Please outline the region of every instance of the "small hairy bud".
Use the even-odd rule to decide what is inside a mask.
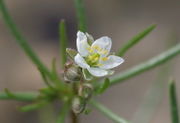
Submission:
[[[84,98],[78,97],[74,97],[74,99],[72,101],[72,109],[75,114],[78,114],[83,112],[85,108],[86,104],[84,100],[82,99]]]
[[[68,82],[73,82],[80,81],[82,73],[81,74],[81,69],[76,65],[72,62],[67,63],[65,65],[64,76],[64,80]]]

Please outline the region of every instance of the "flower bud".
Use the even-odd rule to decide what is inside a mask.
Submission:
[[[65,65],[64,76],[64,80],[68,82],[73,82],[80,81],[81,77],[81,73],[82,75],[81,70],[78,66],[71,62],[72,63],[66,63]]]
[[[79,96],[81,96],[83,98],[88,99],[92,96],[93,90],[93,86],[92,85],[88,83],[83,83],[85,84],[81,85],[78,92]]]
[[[85,108],[86,104],[84,99],[80,97],[74,97],[74,99],[72,101],[72,109],[75,114],[78,114],[83,112]]]

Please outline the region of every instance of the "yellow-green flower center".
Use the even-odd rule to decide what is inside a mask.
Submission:
[[[88,65],[90,65],[92,67],[98,67],[103,65],[99,63],[100,59],[102,60],[100,61],[107,61],[107,59],[109,58],[105,57],[100,58],[100,54],[106,55],[108,52],[107,50],[104,50],[97,45],[92,46],[94,47],[87,48],[88,52],[89,50],[89,54],[86,58],[85,56],[85,59]]]
[[[85,59],[88,65],[93,66],[99,66],[98,62],[99,64],[100,55],[98,53],[94,53],[89,55],[85,58]]]

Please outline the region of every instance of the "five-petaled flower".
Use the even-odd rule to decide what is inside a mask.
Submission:
[[[112,74],[112,70],[109,70],[117,66],[124,62],[124,59],[120,57],[113,55],[109,55],[112,43],[111,39],[110,38],[105,36],[98,39],[94,41],[93,37],[87,33],[85,33],[78,31],[77,34],[77,38],[76,43],[78,52],[76,56],[74,57],[75,63],[79,66],[84,69],[87,69],[91,75],[92,74],[93,76],[100,77],[105,76],[111,74]]]

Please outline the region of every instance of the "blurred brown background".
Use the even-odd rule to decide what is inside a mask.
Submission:
[[[158,25],[156,29],[140,43],[127,52],[124,58],[127,61],[119,67],[119,72],[120,71],[142,62],[166,50],[167,49],[167,45],[173,41],[179,42],[180,32],[180,0],[98,0],[85,0],[86,6],[88,25],[88,32],[96,38],[106,35],[112,38],[113,42],[113,51],[117,51],[119,47],[134,36],[136,34],[155,22]],[[75,9],[73,4],[73,0],[10,0],[4,0],[13,18],[23,34],[44,62],[49,66],[53,57],[59,58],[58,39],[58,24],[61,19],[66,19],[68,25],[69,47],[75,47],[75,43],[77,28],[76,24]],[[30,91],[37,90],[45,85],[44,84],[36,68],[18,46],[3,21],[2,16],[0,16],[0,87],[1,92],[4,88],[8,88],[13,91]],[[134,115],[141,103],[147,90],[151,87],[154,81],[157,81],[158,72],[160,67],[157,68],[133,78],[121,84],[112,87],[104,94],[97,99],[120,116],[130,120],[134,119]],[[38,112],[22,113],[16,110],[16,107],[25,104],[14,101],[0,101],[0,123],[40,123]],[[164,82],[165,87],[162,96],[163,100],[159,103],[158,107],[154,113],[150,123],[170,123],[169,107],[167,85],[168,78],[167,76]],[[95,110],[87,116],[83,115],[81,119],[81,123],[109,123],[113,122]],[[172,67],[170,74],[177,82],[177,90],[180,94],[179,87],[180,89],[180,74],[180,57],[178,56],[169,63]],[[45,121],[49,123],[54,121]]]

